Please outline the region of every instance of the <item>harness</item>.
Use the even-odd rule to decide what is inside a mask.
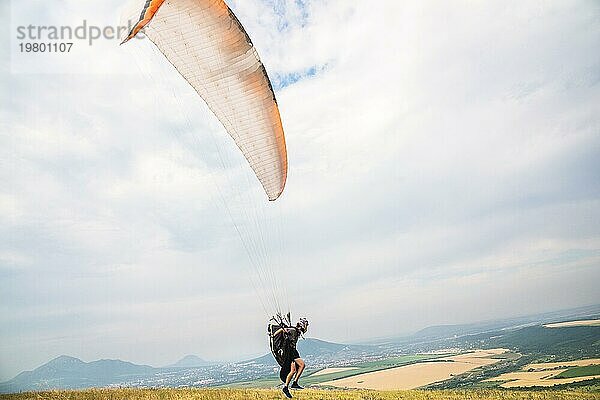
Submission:
[[[280,366],[283,367],[285,362],[287,335],[286,329],[292,328],[290,313],[288,313],[285,317],[278,313],[272,317],[268,326],[268,331],[271,351],[275,359]],[[274,335],[279,329],[283,329],[282,333],[278,335]]]

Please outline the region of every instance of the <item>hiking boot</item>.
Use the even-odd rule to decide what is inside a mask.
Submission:
[[[297,383],[299,382],[293,382],[292,386],[290,387],[293,389],[301,390],[305,388],[303,387],[302,387]]]
[[[292,396],[290,392],[288,387],[286,386],[285,385],[282,389],[282,391],[287,398],[292,398]]]

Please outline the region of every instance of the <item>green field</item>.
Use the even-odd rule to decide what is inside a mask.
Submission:
[[[572,367],[561,373],[556,376],[555,379],[580,377],[587,376],[600,375],[600,365],[590,365],[584,366]]]
[[[310,376],[320,370],[307,370],[301,379],[303,385],[310,386],[333,380],[385,369],[397,367],[423,361],[430,360],[446,356],[446,354],[434,355],[405,355],[382,360],[354,364],[349,366],[357,369],[316,376]],[[251,388],[271,388],[277,386],[280,382],[276,373],[271,377],[264,378],[258,380],[227,385],[227,387],[242,388],[248,387]]]
[[[285,398],[278,390],[255,389],[94,389],[96,390],[37,392],[9,395],[0,395],[1,400],[43,400],[47,399],[70,400],[249,400],[277,400]],[[362,391],[307,390],[299,392],[294,392],[294,398],[308,400],[393,400],[397,399],[408,400],[460,400],[501,399],[514,400],[518,399],[537,400],[599,399],[600,393],[594,392],[573,390],[553,391],[480,390],[400,391]]]

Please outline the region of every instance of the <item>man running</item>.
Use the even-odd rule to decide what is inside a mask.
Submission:
[[[273,335],[274,337],[281,334],[284,335],[284,355],[283,353],[284,362],[282,366],[282,373],[279,375],[283,378],[284,374],[287,373],[282,391],[289,398],[293,398],[288,388],[290,388],[289,384],[294,378],[291,388],[300,390],[304,388],[297,383],[300,377],[305,368],[305,362],[300,356],[297,350],[296,345],[299,338],[302,334],[306,333],[309,324],[307,319],[301,318],[298,322],[295,327],[279,328]]]

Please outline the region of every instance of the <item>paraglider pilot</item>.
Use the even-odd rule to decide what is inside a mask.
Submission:
[[[282,390],[286,397],[292,398],[289,388],[290,383],[294,378],[291,389],[304,389],[297,383],[300,377],[305,368],[305,362],[300,356],[297,350],[296,345],[299,338],[302,334],[306,333],[309,324],[307,319],[301,318],[295,327],[282,327],[273,333],[273,338],[278,338],[278,335],[283,335],[283,361],[280,376],[283,380],[285,375],[284,386]]]

